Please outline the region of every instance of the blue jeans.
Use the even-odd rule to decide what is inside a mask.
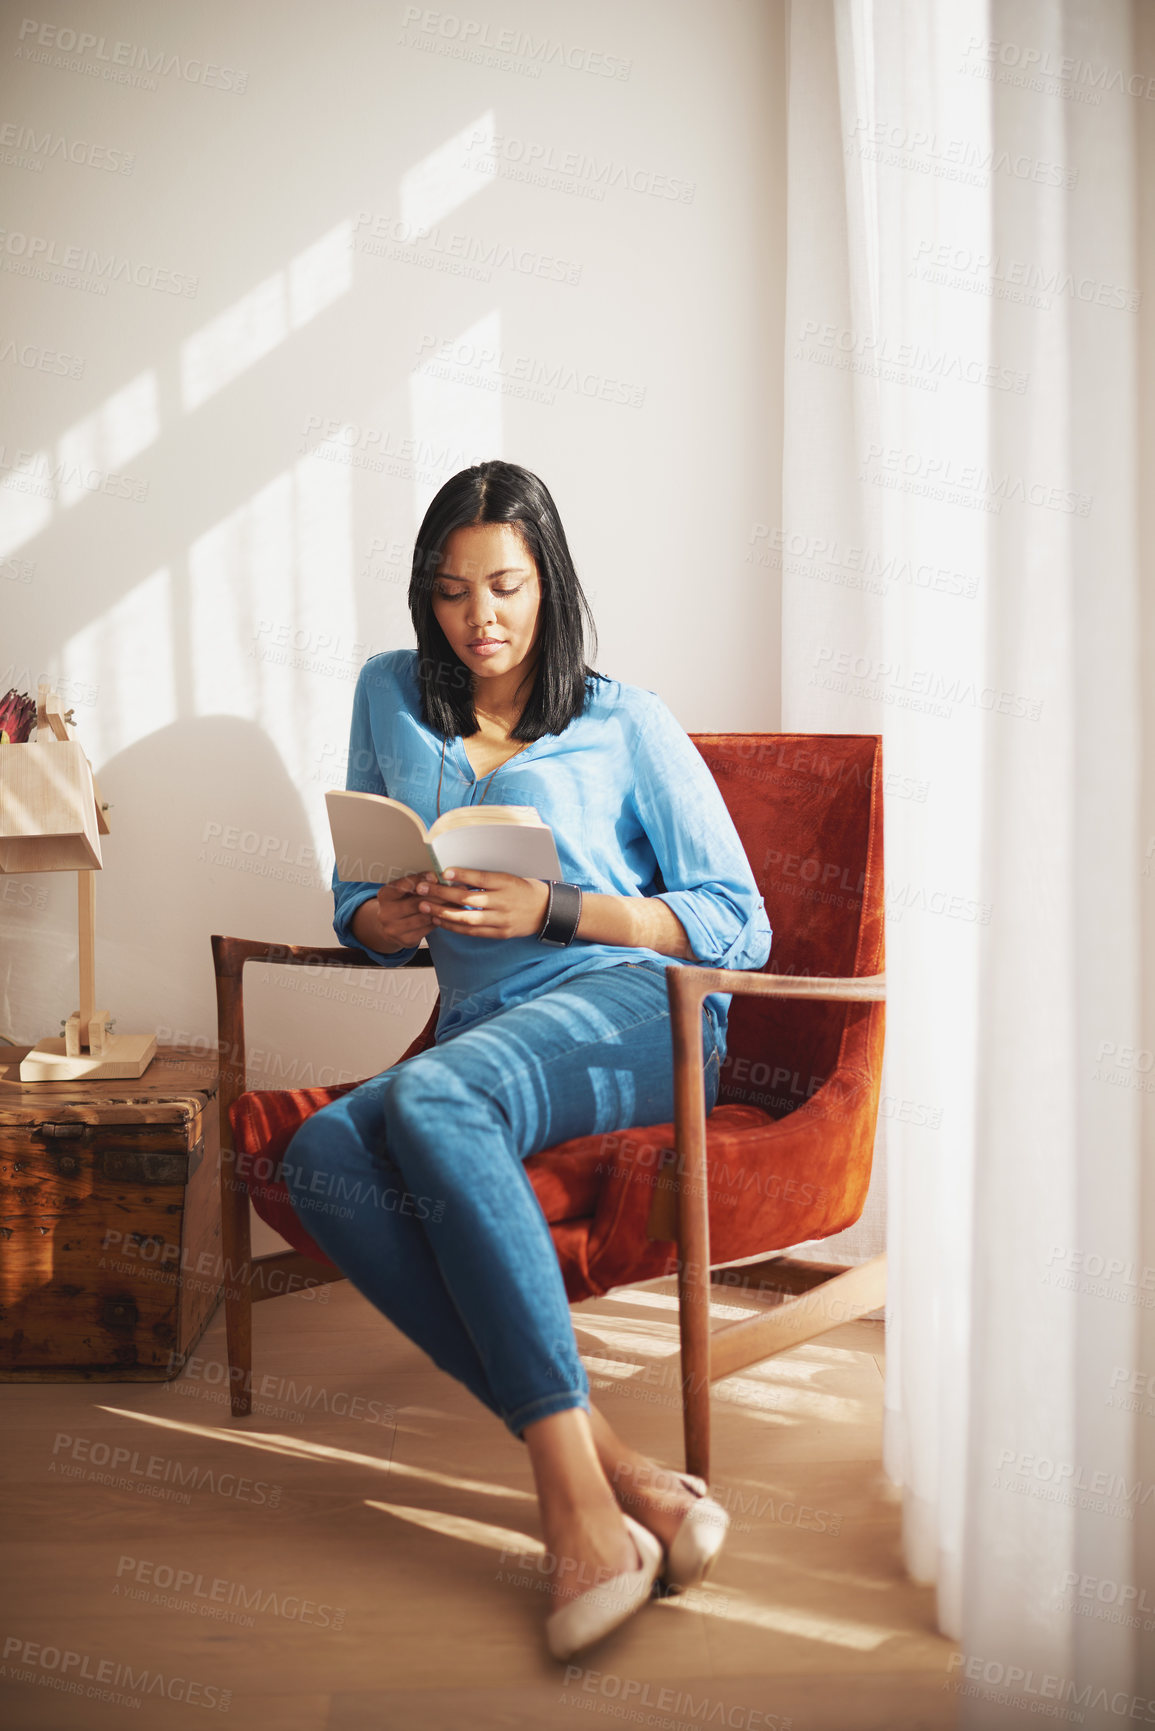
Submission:
[[[464,1384],[518,1436],[527,1424],[564,1409],[589,1406],[589,1384],[578,1353],[565,1287],[548,1226],[523,1164],[530,1155],[570,1138],[671,1121],[674,1114],[672,1043],[664,965],[649,961],[595,969],[505,1010],[361,1084],[304,1121],[285,1150],[284,1171],[297,1218],[325,1253],[366,1297],[442,1368]],[[717,1103],[721,1052],[711,1012],[702,1010],[707,1112]]]

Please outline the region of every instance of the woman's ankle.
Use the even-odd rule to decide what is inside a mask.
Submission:
[[[638,1557],[635,1542],[624,1522],[622,1512],[611,1498],[609,1509],[579,1509],[568,1519],[548,1518],[542,1510],[542,1524],[546,1550],[546,1570],[551,1580],[552,1596],[557,1604],[597,1589],[615,1577],[638,1568]]]
[[[607,1475],[611,1488],[620,1506],[624,1508],[634,1503],[641,1504],[648,1503],[660,1498],[680,1495],[681,1488],[677,1475],[645,1456],[632,1455],[619,1460]]]
[[[620,1506],[606,1477],[599,1472],[596,1478],[545,1480],[538,1483],[538,1503],[543,1525],[578,1528],[583,1524],[597,1526],[600,1522],[613,1526],[613,1518],[621,1513]]]

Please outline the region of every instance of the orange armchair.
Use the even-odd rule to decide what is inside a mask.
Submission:
[[[885,1257],[848,1269],[784,1258],[780,1251],[839,1232],[859,1218],[867,1194],[879,1101],[884,1024],[881,740],[873,735],[691,734],[720,787],[765,901],[774,934],[770,959],[762,971],[730,971],[672,962],[667,971],[675,1065],[674,1122],[575,1138],[532,1156],[525,1165],[551,1231],[570,1302],[678,1271],[685,1451],[688,1471],[709,1476],[709,1383],[878,1307],[885,1297]],[[304,1117],[358,1084],[245,1093],[244,963],[376,967],[360,950],[280,945],[214,935],[222,1130],[222,1198],[227,1337],[234,1416],[251,1411],[251,1303],[299,1287],[343,1278],[298,1222],[277,1165]],[[766,1257],[756,1268],[727,1269],[726,1278],[784,1296],[757,1317],[710,1332],[708,1288],[720,1265]],[[706,1119],[700,1037],[701,1001],[716,991],[733,993],[718,1102]],[[251,1257],[249,1199],[293,1250]],[[401,1061],[433,1044],[437,1006]],[[427,948],[406,965],[432,966]]]

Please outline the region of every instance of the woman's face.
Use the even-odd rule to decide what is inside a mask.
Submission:
[[[475,692],[479,680],[497,681],[519,669],[519,679],[507,688],[499,686],[504,701],[536,663],[541,587],[537,565],[514,528],[504,524],[480,524],[454,530],[447,539],[433,587],[433,612],[450,646],[475,676]]]

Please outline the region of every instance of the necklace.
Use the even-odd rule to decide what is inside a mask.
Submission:
[[[473,804],[483,803],[489,791],[489,784],[500,768],[504,767],[519,752],[524,749],[529,742],[523,742],[519,745],[518,750],[482,778],[486,785],[480,800],[471,799],[468,803]],[[440,806],[442,782],[444,771],[447,740],[443,738],[441,758],[441,767],[438,784],[436,814],[437,818],[441,815]],[[479,784],[475,779],[474,792]]]

